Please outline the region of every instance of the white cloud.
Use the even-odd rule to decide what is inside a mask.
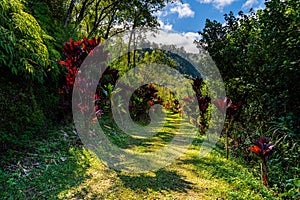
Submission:
[[[171,31],[173,27],[173,25],[169,23],[166,24],[162,21],[158,19],[159,25],[160,23],[160,28],[163,30],[167,31]]]
[[[181,18],[194,17],[195,12],[191,9],[190,5],[187,3],[175,2],[177,3],[172,4],[172,8],[170,8],[170,12],[173,13],[178,13],[178,16],[181,20]]]
[[[159,31],[154,37],[152,34],[148,34],[147,37],[148,40],[157,44],[166,45],[174,45],[178,47],[179,48],[183,48],[189,53],[199,53],[199,49],[197,48],[196,44],[193,43],[196,38],[196,33],[189,32],[185,33],[181,33],[167,32],[163,30],[161,31]]]
[[[159,18],[164,17],[165,17],[170,13],[166,12],[168,11],[164,9],[163,10],[159,10],[155,13],[153,14]]]
[[[168,31],[172,30],[173,26],[172,24],[167,24],[163,26],[163,29]]]
[[[209,4],[213,4],[213,6],[219,10],[221,10],[226,6],[227,6],[231,4],[235,1],[237,0],[197,0],[201,3]]]
[[[195,32],[186,32],[181,34],[186,38],[194,40],[198,40],[201,39],[201,35],[200,37],[199,33]]]
[[[245,8],[251,8],[253,5],[258,4],[258,0],[247,0],[243,5],[242,7]]]
[[[255,13],[257,10],[261,10],[265,9],[265,4],[264,0],[260,0],[260,2],[258,6],[254,8]]]

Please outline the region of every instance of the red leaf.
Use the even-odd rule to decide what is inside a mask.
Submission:
[[[255,145],[255,146],[250,147],[247,149],[253,152],[258,155],[260,155],[262,150],[260,147]]]
[[[57,60],[58,63],[65,66],[69,66],[68,65],[65,61]]]
[[[267,178],[266,174],[264,174],[263,179],[263,184],[266,185],[267,183]]]
[[[153,104],[154,106],[154,102],[152,101],[148,101],[148,105],[152,106]]]
[[[263,144],[268,144],[269,140],[268,142],[268,138],[264,137],[260,137],[259,142]]]
[[[276,145],[270,145],[263,153],[264,156],[268,155],[272,150],[275,146]]]
[[[213,100],[214,105],[223,113],[225,113],[227,108],[230,106],[231,106],[232,102],[231,99],[230,99],[226,97],[225,96],[224,101],[222,98],[215,100]]]

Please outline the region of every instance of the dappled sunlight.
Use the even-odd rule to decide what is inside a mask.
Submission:
[[[76,199],[80,198],[93,199],[116,199],[120,198],[124,199],[161,198],[171,199],[175,198],[186,199],[190,198],[199,199],[233,198],[240,197],[259,199],[271,195],[249,171],[246,167],[233,160],[225,160],[223,147],[219,142],[213,151],[207,156],[203,158],[198,156],[205,137],[198,134],[193,136],[193,141],[187,150],[181,147],[179,143],[168,150],[169,153],[178,154],[183,154],[174,163],[170,164],[163,168],[151,172],[139,173],[119,172],[109,168],[97,157],[95,153],[90,152],[89,163],[89,167],[85,173],[86,177],[84,181],[77,185],[60,193],[58,197],[62,199]],[[159,131],[155,130],[157,133],[149,137],[131,136],[128,141],[124,140],[123,142],[127,143],[125,150],[147,155],[147,154],[164,148],[175,135],[180,135],[185,133],[177,131],[189,131],[189,124],[180,120],[178,115],[168,113],[163,126]],[[158,157],[151,163],[140,163],[144,165],[154,165],[164,161]],[[125,161],[118,164],[125,168],[129,166]],[[115,130],[111,127],[109,136],[113,136]]]
[[[172,164],[162,169],[152,172],[137,174],[122,172],[118,172],[107,167],[99,160],[93,152],[90,152],[89,163],[89,168],[85,171],[86,176],[85,180],[76,186],[61,192],[58,197],[62,199],[76,199],[80,198],[91,199],[116,199],[120,198],[125,199],[150,198],[164,198],[171,199],[175,198],[186,199],[192,198],[196,199],[200,199],[236,198],[243,195],[244,199],[252,198],[253,199],[259,199],[271,195],[267,190],[262,187],[261,183],[251,174],[247,168],[233,160],[227,160],[223,157],[215,150],[205,158],[198,158],[199,146],[191,146],[184,156],[181,157]]]
[[[197,200],[300,199],[300,108],[300,78],[299,42],[300,0],[243,0],[247,3],[234,0],[199,0],[186,2],[158,0],[151,1],[143,0],[2,0],[0,6],[0,199],[40,199],[151,200],[158,199],[171,200],[178,199]],[[227,2],[226,8],[215,3]]]

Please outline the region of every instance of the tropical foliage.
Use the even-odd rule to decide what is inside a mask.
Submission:
[[[229,132],[231,147],[235,155],[241,155],[253,165],[253,159],[247,150],[252,140],[256,140],[262,136],[268,136],[273,143],[283,136],[283,141],[275,147],[274,154],[268,159],[269,173],[269,184],[281,192],[286,191],[283,195],[292,196],[297,193],[297,186],[293,184],[299,177],[299,152],[299,103],[299,63],[299,1],[286,0],[288,1],[271,0],[265,2],[266,8],[255,12],[251,10],[249,14],[239,13],[237,18],[232,12],[224,15],[226,22],[225,26],[216,21],[207,20],[205,28],[200,33],[203,38],[197,42],[199,46],[209,51],[220,71],[225,82],[227,95],[231,97],[234,102],[243,101],[242,109],[234,120]],[[259,146],[255,145],[251,150],[257,152]],[[290,161],[288,168],[286,162]],[[290,171],[284,174],[286,170]]]
[[[103,72],[94,94],[95,112],[105,131],[118,146],[144,152],[164,146],[172,138],[177,127],[176,118],[186,114],[200,131],[187,155],[178,161],[180,167],[170,166],[153,174],[145,174],[140,177],[114,172],[98,163],[102,175],[113,174],[113,181],[108,176],[106,185],[116,180],[110,187],[104,189],[105,193],[94,193],[99,198],[122,198],[122,191],[131,199],[134,194],[141,198],[169,198],[185,198],[186,191],[194,197],[209,187],[212,191],[203,193],[214,198],[267,198],[300,199],[300,175],[300,98],[300,59],[300,4],[299,0],[266,0],[264,9],[235,14],[231,12],[224,15],[225,23],[214,21],[207,19],[204,29],[199,31],[201,39],[195,42],[199,49],[208,51],[216,64],[224,80],[227,96],[214,100],[209,96],[205,79],[195,72],[190,64],[175,53],[178,49],[174,46],[174,52],[169,52],[159,49],[153,50],[149,49],[133,50],[129,48],[136,39],[132,35],[126,48],[130,52],[116,60]],[[90,164],[96,162],[91,153],[84,149],[72,125],[71,100],[76,75],[86,57],[97,50],[107,59],[107,54],[101,46],[103,41],[116,34],[139,27],[158,27],[159,23],[155,13],[174,1],[164,0],[52,0],[0,0],[0,141],[0,192],[6,198],[63,198],[68,197],[83,198],[81,192],[85,194],[100,177],[86,185],[79,185],[87,178],[85,172]],[[111,97],[117,81],[125,72],[143,63],[153,62],[168,66],[178,71],[188,78],[194,93],[183,97],[184,102],[179,102],[179,96],[163,86],[153,83],[146,84],[136,89],[126,85],[122,87],[132,93],[129,104],[130,116],[135,122],[146,126],[150,121],[150,111],[156,109],[158,105],[163,108],[168,120],[162,132],[144,141],[124,134],[113,121]],[[220,143],[207,160],[199,160],[196,155],[211,119],[211,109],[214,105],[227,116]],[[205,180],[206,186],[199,183],[199,173]],[[245,192],[245,197],[235,189],[240,186]],[[261,176],[264,186],[254,178]],[[191,107],[192,101],[196,101],[197,108]],[[81,79],[81,83],[89,84],[88,80]],[[78,105],[81,111],[85,111],[86,107]],[[211,179],[217,182],[216,186],[209,181]],[[202,188],[195,186],[189,183],[200,184]],[[191,181],[185,183],[184,176]],[[88,177],[95,173],[88,171]],[[200,113],[194,113],[198,108]]]

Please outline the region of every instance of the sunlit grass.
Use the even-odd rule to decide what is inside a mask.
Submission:
[[[199,151],[203,140],[199,135],[185,154],[170,165],[153,172],[139,174],[120,172],[115,171],[106,167],[92,152],[90,160],[91,167],[86,172],[89,178],[80,184],[62,192],[57,196],[63,199],[93,198],[100,199],[265,199],[273,199],[271,192],[264,187],[257,178],[253,176],[247,167],[233,160],[225,160],[221,145],[217,146],[213,152],[204,158],[199,158]],[[164,122],[166,122],[158,134],[148,138],[130,138],[125,142],[128,142],[126,148],[140,153],[158,150],[168,143],[174,136],[180,124],[176,119],[179,116],[169,115]]]
[[[58,197],[64,199],[78,199],[85,198],[90,199],[94,198],[99,199],[265,199],[275,199],[271,194],[250,172],[246,167],[232,160],[227,160],[215,151],[205,158],[198,158],[199,150],[197,146],[192,146],[186,154],[171,165],[157,171],[140,174],[136,174],[121,172],[117,172],[108,168],[100,162],[94,154],[91,154],[90,161],[90,168],[86,171],[87,179],[82,183],[60,193]]]
[[[13,160],[8,158],[2,171],[0,192],[4,199],[125,199],[275,199],[272,195],[271,191],[261,184],[260,180],[254,177],[249,168],[243,162],[238,162],[233,159],[225,160],[223,146],[218,144],[214,150],[206,157],[200,159],[199,152],[203,138],[198,135],[185,154],[168,166],[152,172],[137,174],[133,173],[119,172],[109,168],[102,163],[94,153],[82,147],[75,132],[70,128],[53,131],[49,138],[36,140],[31,143],[32,150],[16,155]],[[135,138],[121,133],[121,139],[116,139],[118,135],[114,126],[108,122],[105,124],[109,137],[123,148],[138,152],[146,152],[158,150],[167,144],[174,136],[180,124],[176,124],[176,116],[169,115],[167,119],[159,133],[147,138]],[[24,169],[28,170],[25,174]]]

